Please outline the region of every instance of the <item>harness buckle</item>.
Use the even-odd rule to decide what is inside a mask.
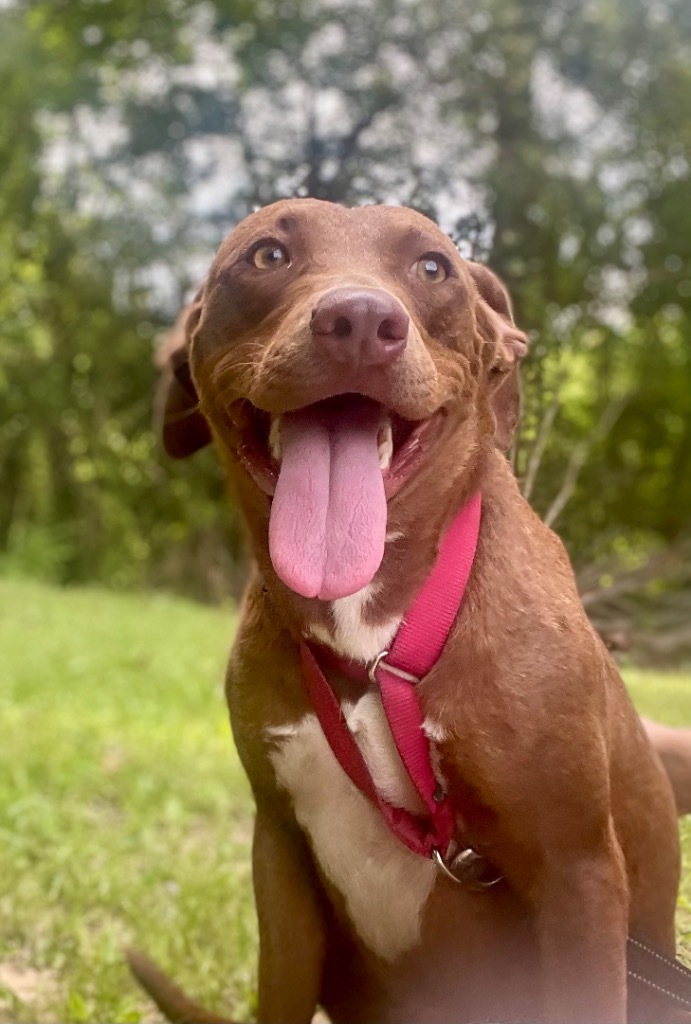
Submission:
[[[387,672],[414,685],[420,683],[420,678],[414,675],[387,663],[383,660],[389,655],[389,650],[382,650],[367,666],[368,677],[375,686],[378,682],[376,676],[379,667],[383,664]]]

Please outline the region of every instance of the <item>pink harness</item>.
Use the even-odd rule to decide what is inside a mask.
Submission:
[[[431,857],[458,882],[458,872],[452,873],[451,856],[458,861],[454,836],[464,830],[432,768],[429,741],[423,729],[423,717],[415,687],[439,660],[461,605],[476,554],[481,514],[481,497],[477,492],[459,512],[443,539],[436,563],[400,627],[389,650],[383,651],[368,665],[339,658],[326,649],[305,643],[301,645],[301,662],[309,696],[331,749],[351,781],[379,810],[390,829],[412,851],[422,856]],[[340,705],[321,667],[320,662],[337,669],[346,676],[364,684],[370,681],[378,687],[386,717],[401,760],[426,810],[424,818],[388,803],[377,790],[359,748],[345,722]],[[468,854],[480,859],[474,851],[467,849],[461,851],[464,870],[468,865]]]

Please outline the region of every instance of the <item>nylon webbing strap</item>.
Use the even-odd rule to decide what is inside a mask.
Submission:
[[[669,1021],[679,1022],[686,1019],[686,1013],[691,1023],[691,970],[678,960],[669,957],[655,950],[635,937],[629,936],[627,948],[627,963],[629,1002],[629,1019],[644,1024],[665,1024]]]
[[[347,775],[366,797],[378,807],[390,828],[402,842],[416,853],[430,857],[436,849],[443,857],[454,837],[459,815],[454,813],[434,774],[427,736],[415,684],[433,668],[440,656],[458,614],[473,564],[478,541],[481,511],[481,498],[478,492],[460,510],[443,538],[435,564],[400,627],[389,651],[380,653],[369,674],[379,687],[384,711],[401,760],[427,812],[424,818],[387,803],[377,791],[363,757],[344,720],[340,706],[320,665],[320,660],[361,681],[367,668],[333,658],[305,643],[301,644],[301,663],[310,699],[331,749]]]

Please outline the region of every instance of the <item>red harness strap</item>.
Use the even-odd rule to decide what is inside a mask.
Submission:
[[[423,718],[415,687],[438,661],[460,608],[476,553],[481,513],[481,498],[478,492],[459,512],[443,539],[436,563],[397,632],[389,651],[383,651],[368,665],[344,660],[306,643],[301,644],[301,662],[310,699],[331,749],[349,778],[380,811],[392,831],[409,848],[422,856],[444,856],[457,830],[456,818],[433,772],[428,739],[423,730]],[[427,816],[423,818],[388,803],[378,793],[363,757],[343,718],[340,705],[319,664],[319,660],[333,665],[349,677],[365,682],[368,678],[379,687],[384,711],[402,762],[426,809]]]

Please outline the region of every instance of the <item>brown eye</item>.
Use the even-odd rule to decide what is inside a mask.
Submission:
[[[259,269],[264,270],[269,270],[290,264],[290,259],[287,250],[282,246],[275,242],[268,242],[258,246],[253,252],[251,256],[252,263]]]
[[[422,256],[417,262],[415,266],[415,270],[418,278],[428,283],[439,283],[445,280],[448,276],[448,271],[446,259],[437,254],[433,253],[429,253]]]

